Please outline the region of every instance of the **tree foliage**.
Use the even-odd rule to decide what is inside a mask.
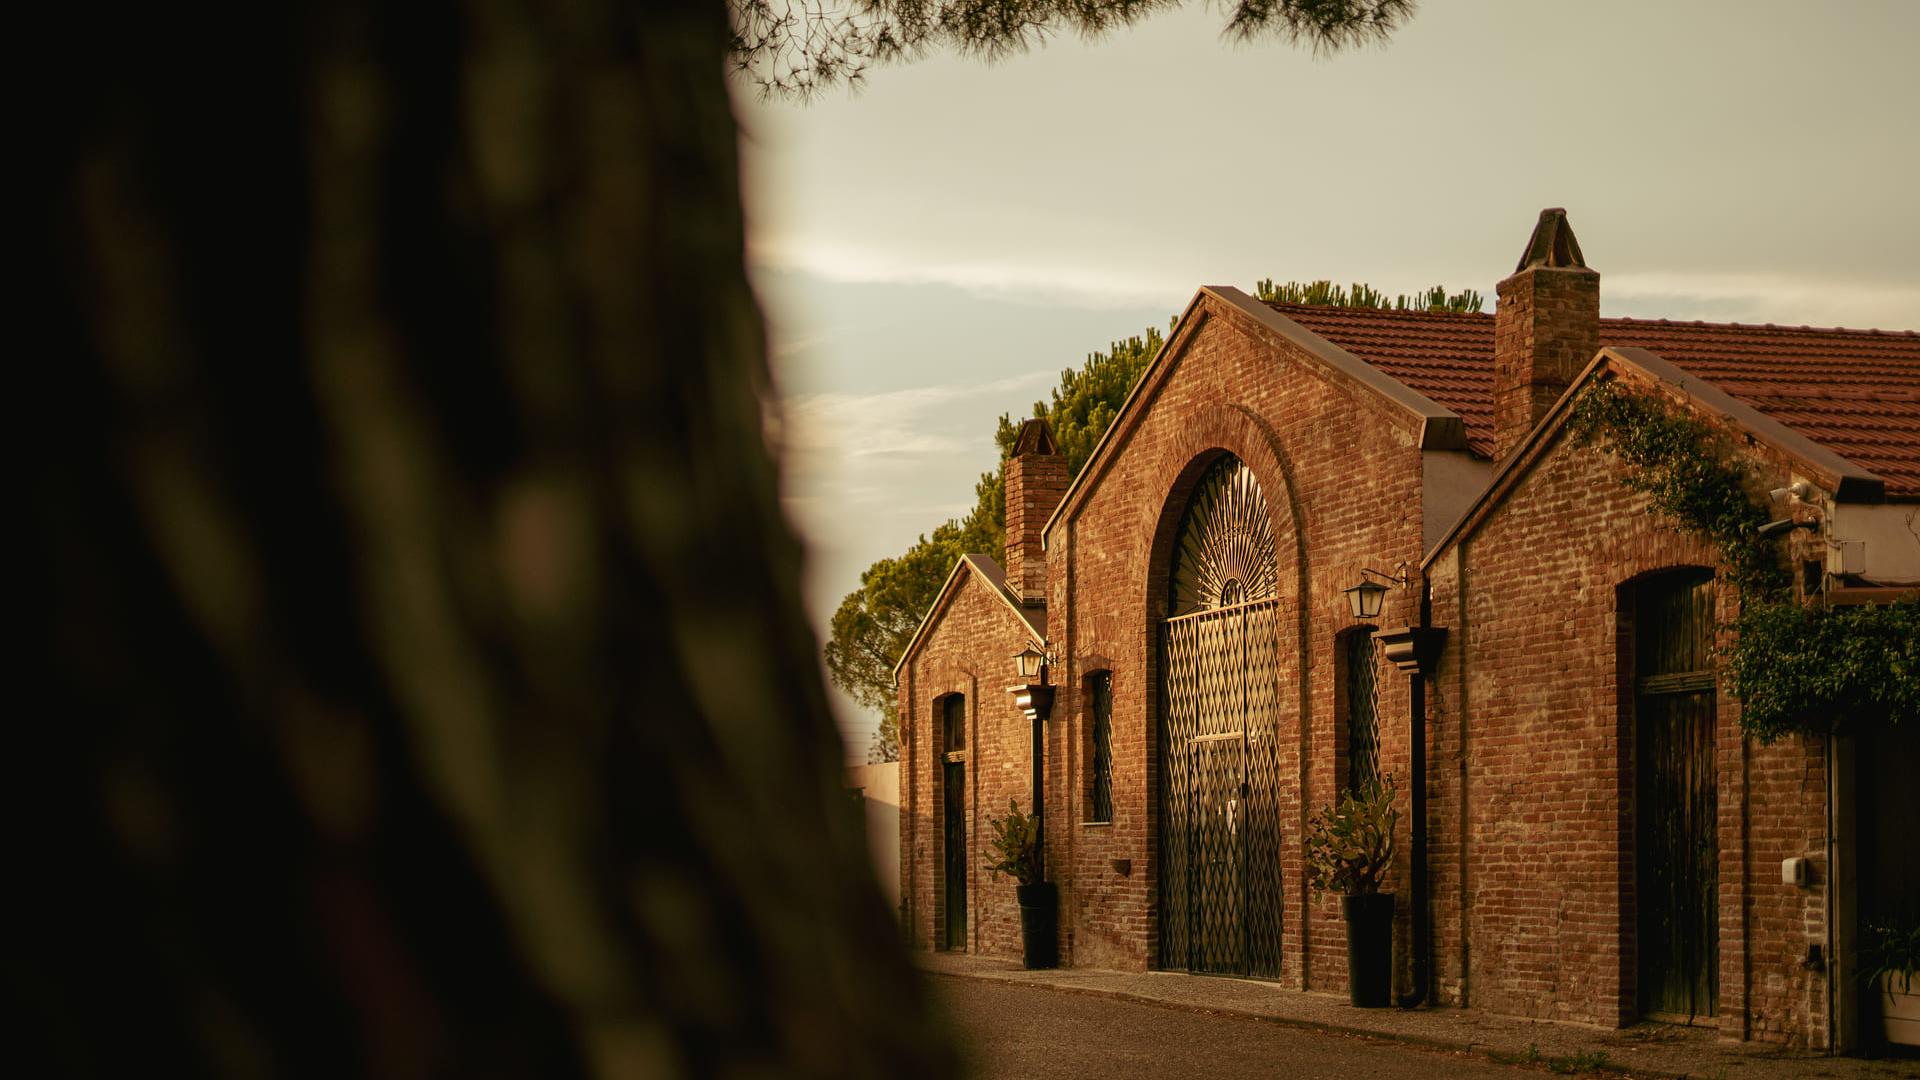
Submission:
[[[1256,284],[1256,297],[1263,301],[1292,304],[1397,310],[1461,313],[1478,313],[1484,308],[1484,297],[1475,290],[1450,292],[1441,284],[1413,294],[1400,294],[1392,299],[1367,284],[1354,282],[1350,287],[1342,287],[1324,279],[1308,283],[1293,281],[1278,285],[1271,279],[1264,279]]]
[[[899,746],[892,670],[961,554],[987,553],[998,561],[1005,547],[1004,474],[1000,465],[981,475],[975,486],[975,504],[965,517],[949,521],[922,536],[900,556],[878,560],[861,575],[860,587],[845,597],[831,619],[825,653],[829,678],[861,704],[881,714],[881,725],[867,754],[872,761],[898,761]],[[1048,419],[1072,477],[1077,476],[1165,336],[1155,327],[1143,333],[1111,344],[1108,351],[1091,353],[1080,368],[1064,370],[1049,402],[1034,402],[1032,415]],[[1019,427],[1010,414],[998,418],[995,438],[1001,462],[1012,453]]]
[[[913,59],[940,48],[990,60],[1025,50],[1063,31],[1091,37],[1132,24],[1150,14],[1181,6],[1185,0],[848,0],[844,3],[815,0],[730,0],[731,32],[729,51],[732,67],[763,93],[806,98],[838,82],[858,83],[872,65]],[[1416,0],[1231,0],[1224,34],[1238,41],[1270,36],[1323,53],[1385,39],[1412,14]]]

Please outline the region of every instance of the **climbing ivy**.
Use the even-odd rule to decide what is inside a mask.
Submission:
[[[1649,396],[1630,393],[1611,382],[1590,384],[1574,402],[1569,426],[1578,446],[1594,445],[1604,433],[1603,449],[1623,461],[1622,484],[1649,497],[1648,512],[1664,515],[1685,532],[1713,543],[1741,602],[1739,616],[1723,629],[1721,654],[1727,661],[1729,688],[1742,702],[1741,725],[1745,733],[1767,744],[1791,732],[1824,732],[1839,724],[1887,724],[1920,721],[1920,602],[1810,607],[1792,599],[1789,576],[1772,544],[1756,532],[1768,518],[1750,470],[1720,431]]]
[[[1912,601],[1881,605],[1810,606],[1786,601],[1745,605],[1732,627],[1734,641],[1726,651],[1730,689],[1740,698],[1742,729],[1766,743],[1792,731],[1819,732],[1841,724],[1858,727],[1892,724],[1920,717],[1920,604]]]
[[[1649,496],[1647,512],[1662,514],[1676,522],[1682,531],[1712,543],[1718,550],[1727,576],[1744,599],[1784,599],[1790,580],[1773,547],[1757,537],[1757,529],[1768,520],[1765,508],[1749,493],[1754,482],[1744,461],[1728,452],[1726,435],[1694,417],[1670,411],[1656,399],[1626,392],[1613,382],[1590,384],[1575,401],[1569,425],[1578,445],[1591,445],[1603,431],[1610,441],[1603,448],[1629,465],[1621,479],[1626,488]]]

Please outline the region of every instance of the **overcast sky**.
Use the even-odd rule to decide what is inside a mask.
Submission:
[[[1321,59],[1276,42],[1236,46],[1220,39],[1223,14],[1198,3],[1090,44],[1069,36],[996,66],[945,56],[873,71],[858,94],[837,90],[810,104],[763,103],[739,89],[751,262],[770,324],[776,378],[785,397],[786,503],[810,547],[809,602],[819,628],[865,566],[971,506],[973,479],[994,464],[994,417],[1021,416],[1088,352],[1167,321],[1203,283],[1251,287],[1258,278],[1365,281],[1392,295],[1439,283],[1484,293],[1515,264],[1541,207],[1565,206],[1589,263],[1601,272],[1604,315],[1920,329],[1920,60],[1920,2],[1430,0],[1386,46]],[[857,756],[875,723],[842,698],[841,723]]]

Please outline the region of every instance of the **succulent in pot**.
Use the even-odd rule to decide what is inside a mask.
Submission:
[[[1393,894],[1381,892],[1382,882],[1393,858],[1399,814],[1396,787],[1390,775],[1343,794],[1337,804],[1315,811],[1308,824],[1304,854],[1308,879],[1317,891],[1340,893],[1347,928],[1350,1002],[1358,1007],[1386,1007],[1391,1001]]]
[[[1040,858],[1041,818],[1021,812],[1016,801],[1010,799],[1007,816],[989,819],[991,860],[985,865],[997,881],[1003,873],[1015,880],[1022,930],[1024,964],[1028,969],[1049,968],[1057,965],[1058,894],[1054,884],[1042,880]]]

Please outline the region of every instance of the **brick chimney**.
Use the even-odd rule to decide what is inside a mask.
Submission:
[[[1043,419],[1029,419],[1021,426],[1012,458],[1005,463],[1006,587],[1025,605],[1040,605],[1046,602],[1047,571],[1042,544],[1042,530],[1064,495],[1068,485],[1066,460],[1058,451],[1049,427]]]
[[[1599,273],[1587,266],[1562,208],[1544,209],[1515,272],[1497,284],[1494,354],[1495,360],[1494,416],[1495,462],[1504,461],[1566,390],[1572,380],[1599,349]]]

